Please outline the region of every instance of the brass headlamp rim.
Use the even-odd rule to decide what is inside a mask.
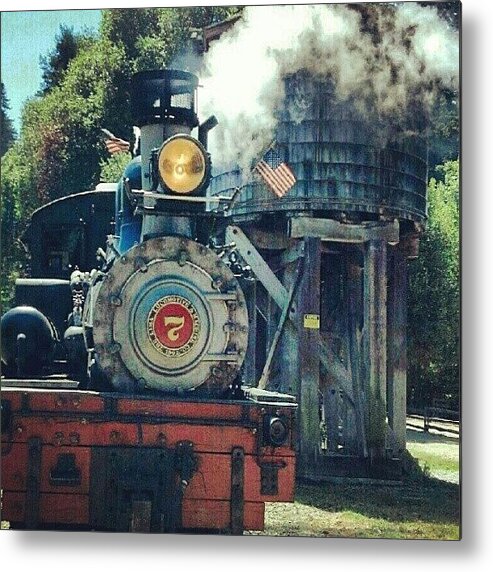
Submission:
[[[205,148],[199,140],[186,133],[180,133],[174,135],[163,142],[156,155],[156,168],[160,184],[165,190],[178,195],[188,195],[195,194],[209,185],[211,171],[210,156]],[[164,156],[163,153],[175,142],[189,142],[190,145],[193,145],[200,154],[201,163],[200,168],[201,177],[196,184],[191,184],[190,188],[180,189],[176,186],[173,186],[165,175],[162,165]]]

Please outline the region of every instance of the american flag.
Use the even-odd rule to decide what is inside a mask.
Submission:
[[[278,147],[269,149],[262,159],[258,162],[254,169],[260,176],[270,191],[274,193],[278,198],[282,198],[295,184],[296,178],[291,169],[284,160],[284,154],[282,149]]]
[[[128,152],[130,148],[130,143],[124,140],[117,137],[107,130],[102,128],[102,132],[106,135],[105,144],[107,149],[112,155],[117,153],[124,152]]]

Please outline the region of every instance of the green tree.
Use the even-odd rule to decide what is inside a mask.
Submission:
[[[158,32],[159,8],[140,8],[136,9],[120,9],[104,10],[102,14],[101,33],[102,38],[107,40],[113,44],[122,46],[128,59],[135,59],[138,55],[138,48],[139,40],[143,38],[155,36]]]
[[[1,133],[0,142],[0,156],[3,156],[13,143],[15,139],[16,135],[13,123],[8,113],[10,109],[9,101],[6,95],[6,89],[2,81],[0,84],[0,135]]]
[[[429,165],[441,165],[447,161],[453,160],[459,155],[460,143],[459,93],[449,90],[443,89],[437,97],[429,119],[430,125],[428,143],[429,141]],[[439,178],[440,172],[432,169],[429,173],[430,177]]]
[[[107,10],[103,12],[101,31],[102,37],[109,40],[113,44],[122,46],[135,71],[168,67],[178,62],[183,65],[190,55],[196,55],[197,49],[197,44],[193,37],[193,31],[227,18],[241,11],[243,7],[234,7],[209,6],[205,7],[126,9]]]
[[[71,61],[75,58],[78,53],[83,47],[85,42],[88,38],[88,34],[75,34],[72,27],[61,25],[58,33],[56,37],[56,42],[55,46],[47,55],[40,58],[40,65],[42,72],[42,80],[41,93],[45,94],[55,87],[60,85]]]
[[[13,286],[16,278],[25,272],[28,261],[27,254],[20,238],[25,227],[28,216],[37,205],[37,201],[32,199],[32,190],[34,186],[33,171],[20,143],[16,142],[1,159],[0,184],[2,194],[1,217],[1,243],[2,247],[1,266],[1,306],[3,311],[9,307],[13,297]]]
[[[61,27],[54,48],[42,61],[43,81],[40,92],[24,105],[19,138],[2,160],[2,275],[7,278],[3,281],[2,302],[6,303],[12,291],[13,279],[25,270],[27,261],[20,237],[33,210],[52,199],[92,188],[101,180],[116,180],[129,156],[109,157],[101,136],[102,127],[129,141],[132,135],[129,99],[129,81],[135,71],[169,66],[176,62],[197,45],[190,31],[230,16],[239,10],[233,7],[200,7],[196,8],[152,8],[133,10],[104,10],[99,36],[75,35],[72,29]],[[2,111],[6,102],[2,91]]]
[[[409,339],[409,397],[418,406],[429,405],[433,398],[448,398],[452,407],[457,407],[460,388],[459,340],[460,330],[460,316],[459,185],[459,160],[447,162],[436,170],[443,179],[431,179],[429,186],[429,222],[421,241],[419,259],[412,264],[410,276],[409,319],[408,325]]]

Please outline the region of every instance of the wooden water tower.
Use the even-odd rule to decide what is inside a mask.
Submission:
[[[313,478],[333,476],[356,477],[396,477],[406,448],[406,351],[407,261],[417,256],[419,236],[426,216],[427,148],[417,113],[407,122],[405,131],[375,117],[364,116],[351,101],[337,102],[329,85],[302,72],[286,79],[286,104],[279,116],[275,142],[295,174],[298,182],[282,200],[273,196],[258,179],[245,187],[228,220],[226,240],[235,241],[244,260],[251,265],[258,279],[247,292],[251,318],[251,335],[245,371],[245,383],[296,395],[299,403],[299,476]],[[240,171],[233,169],[216,175],[211,186],[211,194],[232,193],[241,183]],[[293,102],[303,102],[303,116],[293,118]]]

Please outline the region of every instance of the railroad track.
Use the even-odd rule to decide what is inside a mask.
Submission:
[[[422,415],[412,414],[407,414],[406,426],[411,429],[418,430],[425,432],[434,432],[442,434],[450,434],[458,437],[460,434],[460,422],[452,420],[436,417],[426,417]]]

